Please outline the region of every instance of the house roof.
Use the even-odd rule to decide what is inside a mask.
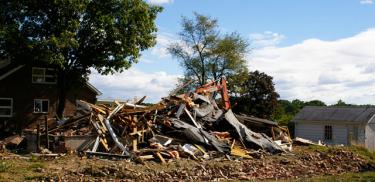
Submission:
[[[90,83],[87,81],[86,80],[86,84],[88,87],[89,88],[93,91],[98,95],[102,95],[102,92],[101,92],[95,87]]]
[[[365,123],[366,123],[370,122],[374,117],[375,112],[375,108],[373,107],[330,107],[310,106],[306,106],[294,117],[293,122],[306,121],[319,121],[342,122]]]

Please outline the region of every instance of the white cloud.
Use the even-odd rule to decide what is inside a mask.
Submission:
[[[193,52],[193,50],[182,41],[179,39],[177,35],[169,33],[164,32],[162,33],[158,33],[156,40],[157,40],[157,44],[151,49],[151,54],[159,58],[165,59],[166,58],[171,58],[171,54],[168,51],[168,47],[172,44],[178,43],[184,50],[192,54]]]
[[[155,4],[159,5],[162,4],[166,4],[173,3],[173,0],[149,0],[147,1],[151,4]]]
[[[360,4],[373,4],[374,2],[374,0],[360,0]]]
[[[278,45],[281,41],[285,39],[285,36],[281,34],[272,32],[270,31],[266,31],[262,33],[254,33],[250,34],[250,39],[253,47],[257,48],[266,47],[270,47]]]
[[[167,49],[169,45],[179,40],[173,34],[167,33],[158,33],[157,38],[156,37],[157,44],[151,50],[151,54],[160,58],[165,58],[170,56],[170,55]]]
[[[90,76],[90,82],[104,94],[99,98],[106,99],[122,99],[120,100],[129,99],[131,100],[135,97],[140,98],[146,95],[147,97],[146,102],[157,102],[163,97],[167,96],[169,92],[174,88],[177,82],[178,75],[167,74],[166,72],[159,72],[147,73],[134,69],[130,69],[121,73],[117,73],[113,75],[101,75],[94,70]]]
[[[267,47],[256,50],[249,56],[249,66],[250,70],[260,70],[274,77],[277,90],[283,99],[299,99],[306,100],[319,99],[331,104],[340,99],[350,103],[367,104],[375,104],[375,29],[370,29],[354,36],[333,41],[325,41],[317,39],[309,39],[294,45],[286,47]]]

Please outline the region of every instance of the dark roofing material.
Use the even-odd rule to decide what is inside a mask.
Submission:
[[[328,107],[310,106],[306,106],[295,116],[293,120],[294,122],[303,121],[335,121],[352,122],[367,123],[374,116],[375,112],[375,108],[373,107]]]

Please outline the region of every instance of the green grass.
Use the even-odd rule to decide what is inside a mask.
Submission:
[[[335,176],[321,176],[315,177],[308,179],[303,179],[299,181],[303,182],[301,181],[312,182],[351,182],[370,181],[368,182],[375,181],[375,172],[364,172],[362,173],[349,173],[341,175]]]
[[[375,152],[371,151],[370,151],[367,149],[363,147],[359,146],[348,146],[350,147],[345,147],[349,150],[358,155],[371,162],[375,162]]]
[[[0,173],[3,172],[7,172],[11,167],[11,165],[5,162],[1,162],[0,165]]]
[[[330,150],[331,150],[332,147],[323,146],[315,145],[309,145],[308,148],[309,150],[317,152],[326,152]]]
[[[40,168],[42,169],[45,168],[45,164],[37,162],[34,163],[33,163],[28,167],[30,170],[34,170]]]

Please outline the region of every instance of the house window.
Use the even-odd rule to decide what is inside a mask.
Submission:
[[[56,83],[56,74],[55,69],[49,68],[43,68],[33,67],[32,70],[32,83]]]
[[[13,99],[11,98],[0,98],[0,117],[12,117],[13,109]]]
[[[327,140],[332,140],[332,126],[327,125],[325,126],[324,135],[324,139]]]
[[[48,113],[49,107],[49,100],[47,99],[34,99],[34,113]]]

